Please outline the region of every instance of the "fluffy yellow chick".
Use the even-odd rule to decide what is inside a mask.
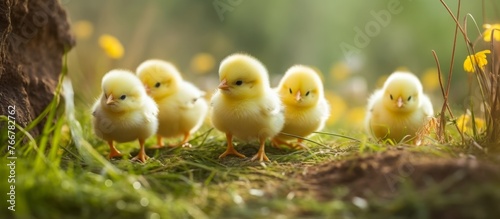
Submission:
[[[367,111],[366,124],[367,131],[374,137],[378,139],[391,139],[398,142],[404,139],[409,140],[415,137],[416,133],[431,119],[434,113],[432,104],[429,98],[423,92],[422,84],[416,76],[411,73],[405,72],[395,72],[389,76],[381,90],[375,91],[373,95],[369,98]]]
[[[183,136],[183,139],[179,145],[184,146],[191,146],[188,142],[190,135],[198,130],[203,123],[208,110],[208,105],[203,97],[205,93],[192,84],[184,80],[179,72],[174,65],[168,62],[160,60],[147,60],[138,66],[136,73],[146,88],[149,95],[157,102],[159,109],[159,125],[157,133],[157,144],[156,148],[160,148],[164,146],[162,137],[169,138]]]
[[[321,79],[316,71],[309,67],[300,65],[296,65],[287,70],[284,76],[281,80],[276,90],[279,94],[285,108],[285,124],[281,132],[302,137],[306,137],[315,131],[321,130],[329,116],[330,108],[324,96],[323,85]],[[273,146],[285,145],[294,148],[303,148],[302,139],[298,139],[297,145],[288,142],[292,137],[282,134],[278,134],[273,140]]]
[[[218,157],[221,158],[231,154],[241,157],[246,157],[234,149],[233,144],[233,136],[246,141],[256,139],[260,142],[260,147],[257,154],[251,160],[270,161],[265,153],[265,142],[267,138],[272,138],[282,129],[284,122],[283,108],[278,95],[270,87],[268,72],[261,62],[253,57],[243,54],[233,54],[224,59],[220,64],[219,73],[220,83],[216,92],[211,99],[211,104],[213,108],[211,112],[211,120],[215,128],[225,133],[227,140],[227,148],[225,152]]]
[[[145,140],[156,132],[158,125],[158,121],[157,116],[158,112],[158,108],[155,102],[147,94],[140,80],[131,72],[124,70],[112,70],[105,75],[102,80],[102,92],[101,96],[95,103],[93,107],[93,125],[95,134],[107,142],[110,148],[109,158],[121,156],[120,152],[114,146],[114,141],[119,142],[128,142],[138,139],[140,146],[139,154],[133,159],[144,162],[148,159],[144,149]]]

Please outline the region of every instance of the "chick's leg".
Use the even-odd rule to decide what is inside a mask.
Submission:
[[[189,142],[188,144],[189,138],[191,134],[190,132],[186,132],[185,134],[184,132],[184,137],[180,144],[178,144],[182,147],[192,147],[192,146]]]
[[[227,148],[225,152],[219,156],[219,159],[223,158],[228,155],[232,154],[242,158],[246,157],[246,156],[236,151],[234,148],[232,140],[232,135],[228,133],[226,133],[227,144]]]
[[[296,146],[294,144],[287,142],[289,141],[282,140],[277,137],[276,137],[271,140],[271,145],[276,148],[279,148],[280,145],[284,145],[293,149],[296,149]]]
[[[158,133],[157,136],[157,145],[150,147],[152,149],[159,149],[164,147],[164,144],[162,140],[162,135],[161,137]]]
[[[297,139],[297,143],[292,146],[293,148],[298,150],[306,148],[305,144],[301,142],[303,142],[303,139]]]
[[[138,154],[131,160],[138,161],[144,163],[145,163],[147,159],[149,159],[150,158],[146,155],[144,145],[145,144],[145,140],[143,139],[139,139],[140,149]]]
[[[118,151],[114,145],[112,140],[110,140],[109,139],[108,144],[110,148],[109,160],[110,159],[116,157],[120,157],[122,156],[120,152]]]
[[[256,155],[253,156],[251,160],[253,161],[258,159],[260,162],[265,161],[269,161],[269,158],[266,156],[265,151],[265,142],[266,138],[260,138],[260,147]]]
[[[188,142],[189,138],[191,134],[188,132],[184,133],[183,134],[183,140],[179,143],[178,144],[176,143],[168,144],[168,147],[176,148],[177,147],[191,147],[193,146],[189,143]]]

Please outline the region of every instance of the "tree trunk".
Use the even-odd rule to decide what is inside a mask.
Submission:
[[[14,111],[16,123],[24,127],[37,117],[47,106],[53,98],[59,75],[62,68],[62,58],[65,52],[75,45],[75,40],[71,33],[66,13],[57,0],[0,0],[0,102],[1,106],[0,111],[2,115],[10,115],[9,111],[15,107]],[[33,130],[32,134],[39,134],[40,128]]]

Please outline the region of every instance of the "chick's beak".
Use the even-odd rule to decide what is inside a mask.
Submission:
[[[151,90],[149,86],[145,85],[145,88],[146,92],[148,95],[151,94]]]
[[[397,107],[400,108],[402,107],[404,103],[402,97],[399,97],[397,100]]]
[[[301,100],[301,94],[300,90],[298,91],[297,92],[295,98],[297,102]]]
[[[220,83],[218,87],[219,89],[224,90],[229,90],[229,85],[227,84],[227,80],[224,78]]]
[[[107,99],[106,104],[109,105],[115,102],[112,94],[110,94]]]

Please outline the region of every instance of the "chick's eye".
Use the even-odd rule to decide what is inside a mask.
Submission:
[[[161,83],[160,85],[160,82],[158,82],[154,85],[156,88],[160,87]]]
[[[390,99],[393,100],[393,97],[391,93],[390,95]]]
[[[243,83],[243,81],[239,80],[238,81],[237,80],[235,84],[238,86],[242,85]]]
[[[125,95],[121,95],[120,98],[121,100],[125,100],[127,96]]]
[[[412,97],[413,96],[409,96],[407,100],[410,101]]]
[[[289,88],[289,93],[292,94],[292,90],[293,89]]]
[[[306,96],[308,96],[310,93],[310,91],[307,91],[305,95]]]

